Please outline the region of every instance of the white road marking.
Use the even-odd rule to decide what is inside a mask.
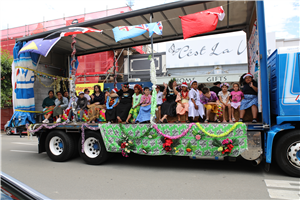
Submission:
[[[300,187],[300,182],[294,181],[276,180],[271,180],[265,179],[266,186],[269,187],[287,188],[294,189],[298,189],[299,191]]]
[[[272,189],[268,189],[269,194],[270,198],[282,199],[286,199],[299,200],[299,196],[300,192],[298,191],[286,190]]]
[[[16,142],[12,142],[12,144],[16,144],[25,145],[39,145],[36,143],[28,143]]]
[[[18,150],[9,150],[13,152],[18,152],[31,153],[39,153],[35,151],[30,151]]]
[[[277,180],[273,180],[265,179],[266,186],[268,187],[267,191],[268,191],[270,198],[281,199],[295,199],[299,200],[300,198],[300,182],[296,181]]]

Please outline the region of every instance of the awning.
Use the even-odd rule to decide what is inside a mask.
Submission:
[[[89,27],[100,30],[104,30],[102,34],[96,33],[92,33],[77,35],[76,40],[77,40],[76,47],[77,51],[76,55],[84,55],[99,52],[148,44],[151,43],[147,33],[134,38],[120,41],[116,44],[112,29],[117,26],[128,26],[149,23],[150,21],[150,14],[153,13],[153,22],[158,21],[162,21],[163,25],[163,35],[161,36],[154,34],[153,37],[154,43],[164,42],[183,38],[181,22],[178,16],[181,16],[198,12],[208,9],[220,6],[223,6],[226,15],[223,21],[219,21],[216,30],[202,35],[200,36],[243,30],[248,32],[250,20],[252,16],[255,5],[255,1],[181,1],[177,2],[171,3],[132,11],[115,15],[92,20],[68,26],[69,27]],[[70,45],[71,41],[71,37],[69,36],[61,39],[55,46],[52,51],[63,54],[71,54],[71,49]],[[60,29],[57,29],[17,39],[17,41],[29,41],[38,38],[42,38]]]

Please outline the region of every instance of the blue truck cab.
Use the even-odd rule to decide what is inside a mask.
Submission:
[[[265,143],[265,149],[266,163],[271,163],[272,157],[272,153],[279,166],[287,173],[294,176],[299,176],[300,172],[300,109],[300,69],[299,65],[300,55],[300,46],[294,47],[285,47],[275,50],[269,57],[267,61],[267,68],[269,85],[271,125],[269,130],[266,131],[264,143]]]
[[[270,81],[269,87],[271,102],[271,115],[274,115],[276,118],[276,124],[280,125],[286,122],[295,122],[300,121],[300,79],[299,81],[300,72],[299,65],[300,51],[299,47],[286,47],[275,50],[273,53],[268,59],[268,67],[269,83]]]

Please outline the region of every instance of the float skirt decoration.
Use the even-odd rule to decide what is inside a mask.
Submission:
[[[247,149],[247,126],[243,123],[239,123],[237,124],[201,124],[202,129],[201,131],[197,125],[193,125],[189,128],[189,124],[158,124],[157,127],[163,135],[174,136],[182,135],[182,133],[188,130],[188,132],[178,139],[179,142],[175,149],[171,151],[165,151],[161,138],[164,137],[150,124],[128,124],[124,125],[114,124],[99,124],[101,134],[108,152],[120,152],[123,150],[119,144],[123,139],[124,132],[126,136],[128,136],[136,148],[131,152],[144,155],[146,151],[148,155],[165,155],[188,156],[215,157],[219,157],[224,156],[213,143],[215,139],[222,141],[227,138],[238,141],[238,142],[227,156],[238,157],[243,151]],[[215,135],[220,135],[233,128],[235,128],[230,133],[223,137],[212,137],[202,132],[204,130],[209,133]],[[196,139],[194,135],[197,131],[199,135],[206,135],[203,137]],[[186,150],[189,146],[193,147],[191,152]]]

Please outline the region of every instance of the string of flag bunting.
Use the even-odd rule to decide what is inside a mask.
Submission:
[[[122,40],[128,39],[140,36],[149,31],[149,38],[154,34],[161,35],[163,34],[163,24],[162,22],[180,18],[181,20],[183,35],[184,39],[197,35],[205,33],[210,32],[216,29],[218,22],[223,20],[225,16],[223,6],[219,6],[214,8],[191,14],[183,16],[179,16],[175,18],[168,19],[152,23],[135,25],[131,26],[118,26],[112,29],[106,29],[111,31],[113,31],[115,41],[118,42]],[[68,27],[64,29],[56,32],[55,32],[44,38],[41,38],[30,41],[18,52],[20,53],[31,52],[40,54],[46,57],[50,51],[53,46],[63,37],[75,34],[90,33],[101,33],[107,30],[99,30],[91,28],[81,27]]]

